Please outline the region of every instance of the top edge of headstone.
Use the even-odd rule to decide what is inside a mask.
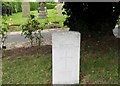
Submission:
[[[61,35],[68,34],[72,34],[81,35],[80,32],[72,31],[67,31],[63,32],[58,32],[51,34],[54,35]]]

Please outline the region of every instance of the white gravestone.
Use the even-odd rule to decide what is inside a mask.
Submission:
[[[62,32],[54,33],[52,36],[52,84],[78,84],[79,82],[79,74],[80,70],[79,72],[80,60],[80,34],[79,32],[69,31],[67,32]]]

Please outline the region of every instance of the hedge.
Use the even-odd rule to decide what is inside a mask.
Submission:
[[[22,12],[22,6],[21,8],[22,2],[2,2],[2,12],[3,16],[5,14],[7,14],[7,9],[10,9],[11,6],[12,10],[10,12],[14,13],[21,12]],[[31,11],[36,10],[37,10],[39,5],[38,6],[38,2],[30,2],[30,9]],[[48,8],[46,9],[53,9],[56,5],[57,4],[52,2],[48,2],[44,5]]]
[[[54,7],[58,4],[54,3],[49,3],[51,2],[45,4],[47,5],[44,5],[48,8],[46,9],[54,9]]]

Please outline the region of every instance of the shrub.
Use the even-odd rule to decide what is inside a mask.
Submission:
[[[51,3],[49,2],[44,5],[48,8],[46,9],[54,9],[54,7],[58,4],[54,3]]]
[[[69,17],[67,17],[65,23],[64,21],[64,25],[68,26],[69,28],[70,26],[70,30],[74,31],[78,31],[81,32],[82,35],[91,36],[96,36],[96,37],[98,36],[113,35],[112,29],[114,28],[117,22],[117,20],[120,14],[120,2],[116,2],[106,3],[103,2],[99,3],[95,2],[97,3],[81,2],[77,3],[73,2],[65,2],[64,6],[63,7],[65,11],[65,12],[62,13],[65,14]]]
[[[9,15],[7,16],[12,15],[12,5],[8,2],[3,2],[2,5],[2,15],[7,15],[5,14]]]
[[[7,20],[6,17],[3,17],[2,24],[0,27],[0,32],[2,45],[1,46],[2,49],[6,48],[5,43],[5,42],[7,38],[7,34],[9,27],[9,25],[6,20]]]
[[[42,37],[41,32],[43,29],[44,28],[40,27],[40,23],[35,19],[35,15],[30,15],[28,20],[26,24],[22,25],[21,24],[22,30],[22,34],[26,36],[24,37],[27,38],[30,40],[31,46],[33,46],[33,39],[35,38],[36,39],[36,43],[38,43],[39,47],[41,43],[41,39]]]
[[[38,8],[38,2],[30,2],[30,9],[31,11],[39,9]]]

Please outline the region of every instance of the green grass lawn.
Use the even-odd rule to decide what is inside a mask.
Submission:
[[[23,56],[15,58],[4,58],[3,61],[3,72],[2,83],[5,84],[40,84],[50,84],[52,80],[52,62],[51,55],[49,54],[45,55],[41,54],[37,55],[29,56]],[[105,84],[107,83],[108,84],[118,83],[118,68],[117,59],[118,61],[117,54],[115,52],[111,51],[109,51],[105,56],[94,59],[95,54],[91,54],[89,53],[85,55],[83,54],[81,57],[81,74],[84,75],[83,79],[79,82],[81,82],[81,84],[91,83],[96,84],[100,83]]]
[[[117,51],[109,50],[106,54],[99,56],[101,57],[96,57],[98,56],[94,53],[95,54],[91,53],[85,55],[84,53],[83,56],[81,58],[82,62],[81,60],[81,70],[83,75],[85,75],[81,82],[82,83],[91,83],[96,84],[100,83],[107,84],[105,83],[110,84],[118,84],[118,54],[115,52]]]
[[[92,41],[92,39],[83,40],[81,44],[82,44],[81,49],[81,65],[80,69],[81,69],[80,75],[81,73],[80,79],[80,83],[83,84],[118,84],[118,53],[116,49],[114,49],[114,44],[117,48],[117,45],[113,42],[112,38],[108,39],[109,38],[104,38],[103,41],[96,42]],[[44,52],[46,51],[46,52],[50,50],[46,48],[44,51],[38,54],[36,54],[28,56],[23,56],[11,57],[7,57],[3,58],[3,63],[2,68],[3,66],[3,72],[2,83],[5,84],[26,84],[51,84],[52,80],[52,56],[50,52],[45,54]],[[42,51],[44,49],[43,47]],[[106,41],[104,40],[107,39]],[[109,41],[110,40],[112,41]],[[50,49],[51,51],[51,48]]]
[[[35,11],[31,11],[30,14],[34,14],[38,20],[44,28],[48,28],[43,25],[46,23],[60,22],[59,23],[59,27],[64,27],[63,22],[64,22],[66,18],[67,17],[63,15],[57,16],[57,11],[53,9],[49,9],[47,10],[48,12],[48,18],[42,19],[38,19],[37,16],[38,18],[38,14],[37,10]],[[7,22],[15,25],[19,25],[23,24],[27,22],[28,18],[26,18],[22,17],[22,12],[17,12],[19,13],[14,13],[12,16],[8,16],[7,18]],[[19,27],[15,29],[17,30],[17,31],[21,29]]]
[[[2,83],[5,84],[12,84],[10,83],[17,84],[46,84],[50,82],[51,78],[51,55],[45,55],[41,54],[39,55],[27,56],[21,57],[23,56],[15,58],[11,59],[12,58],[7,58],[3,59],[3,78]]]

